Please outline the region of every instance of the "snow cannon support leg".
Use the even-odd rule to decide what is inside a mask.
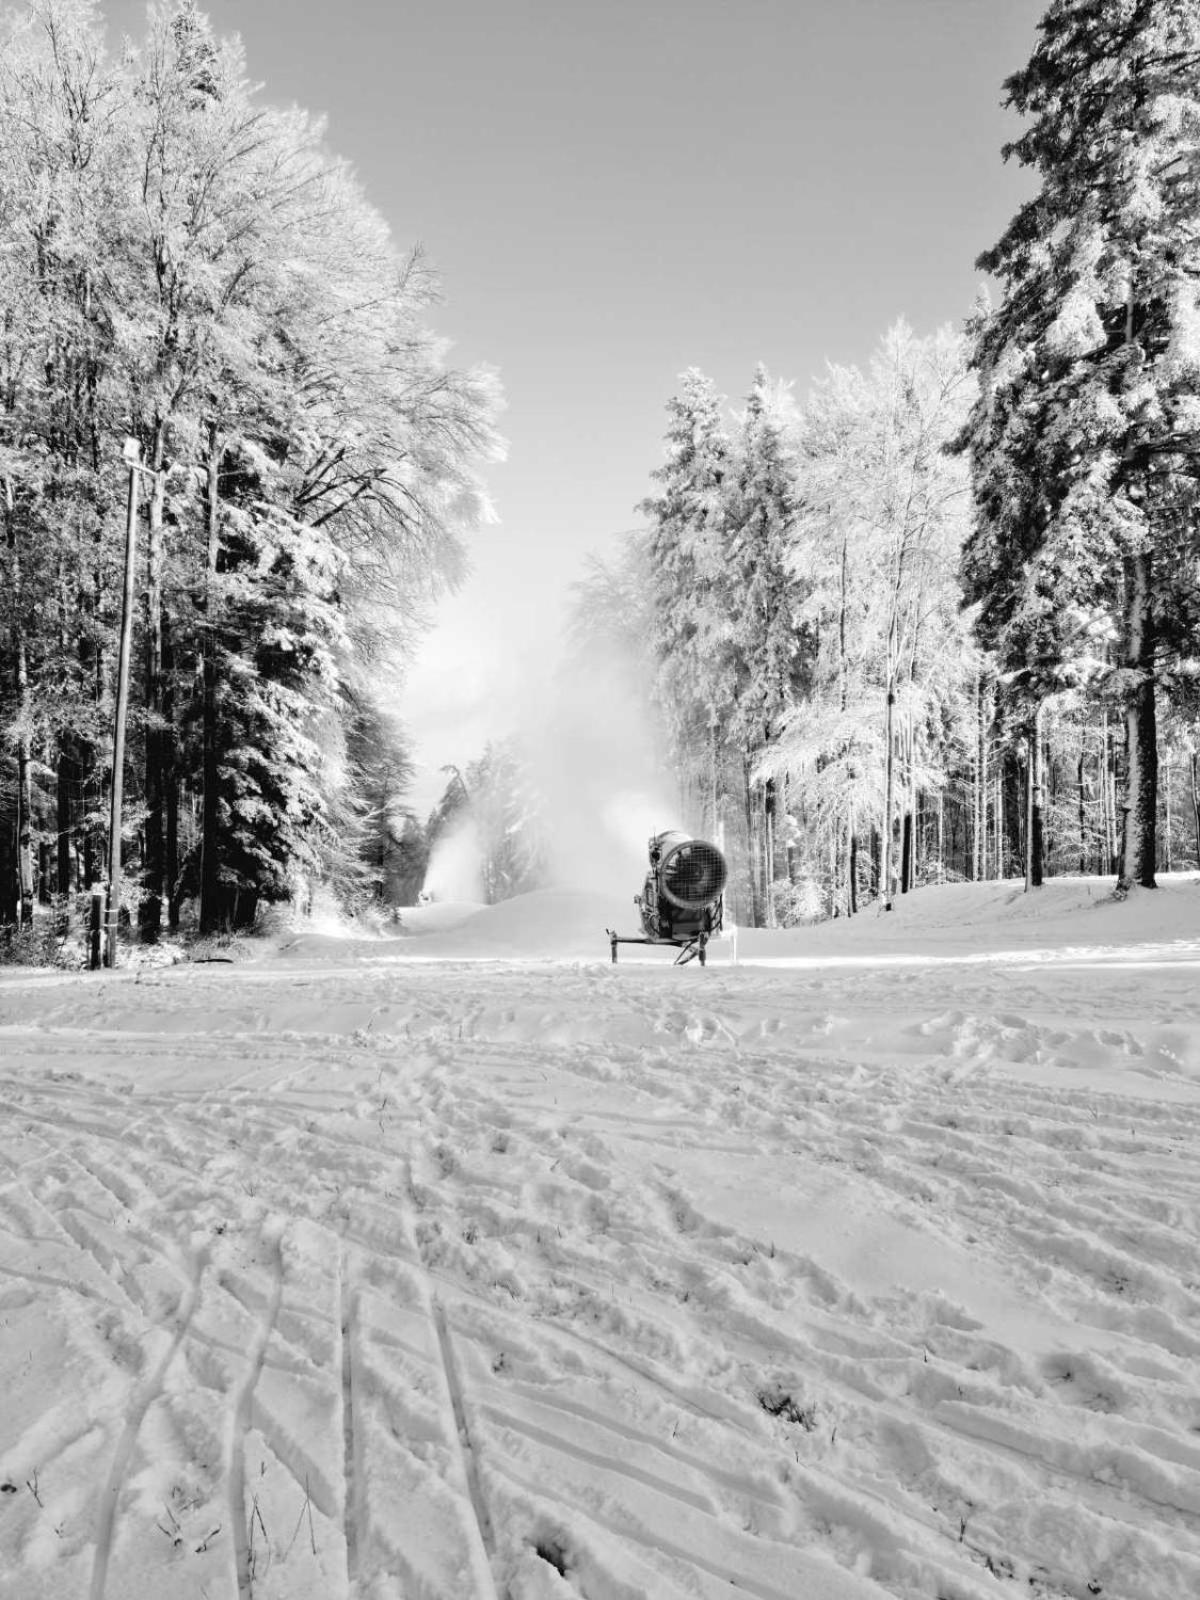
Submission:
[[[697,956],[701,966],[706,965],[706,948],[709,935],[704,931],[682,947],[674,963],[676,965],[684,965]]]

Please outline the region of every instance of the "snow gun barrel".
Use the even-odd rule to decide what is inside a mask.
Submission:
[[[721,851],[708,841],[667,834],[651,841],[650,854],[652,872],[656,872],[659,901],[681,912],[694,913],[716,904],[721,898],[727,881],[727,866]]]

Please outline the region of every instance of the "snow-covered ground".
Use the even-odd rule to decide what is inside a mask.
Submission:
[[[390,941],[294,934],[252,960],[90,976],[0,972],[0,1594],[7,1600],[612,1600],[1083,1597],[1182,1600],[1200,1591],[1200,883],[1179,878],[1118,907],[1098,884],[1056,883],[1027,898],[1013,885],[925,889],[885,915],[783,934],[745,933],[715,946],[707,969],[632,949],[611,966],[604,926],[633,927],[627,899],[552,892],[475,913],[417,915]]]

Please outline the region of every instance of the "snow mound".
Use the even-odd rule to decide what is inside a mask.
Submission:
[[[425,904],[400,907],[396,914],[396,930],[403,935],[424,936],[457,928],[484,909],[483,903],[476,901],[433,901]]]
[[[1026,893],[1020,880],[924,887],[897,899],[890,914],[872,907],[857,916],[791,929],[732,929],[711,945],[710,962],[812,962],[867,959],[970,959],[1012,954],[1121,952],[1137,945],[1141,955],[1188,953],[1200,949],[1200,874],[1163,875],[1158,890],[1136,890],[1121,902],[1113,898],[1112,879],[1063,878]],[[422,936],[405,942],[395,953],[433,958],[609,960],[606,928],[634,936],[641,930],[631,896],[562,888],[533,892],[484,908],[430,906],[401,912],[405,930]],[[620,962],[674,960],[674,950],[633,946],[620,949]]]
[[[710,947],[709,964],[753,963],[812,965],[883,961],[892,963],[979,960],[1008,956],[1023,959],[1118,958],[1136,948],[1140,960],[1200,954],[1200,873],[1162,875],[1157,890],[1136,890],[1121,902],[1114,898],[1111,879],[1074,877],[1054,880],[1027,894],[1019,880],[927,886],[897,898],[889,914],[873,906],[856,916],[790,929],[727,929]],[[608,928],[633,937],[641,931],[632,893],[611,894],[572,888],[555,888],[524,894],[488,907],[469,902],[439,902],[399,910],[400,927],[375,934],[351,926],[334,933],[319,928],[295,934],[268,958],[286,964],[355,960],[549,960],[609,962]],[[671,963],[677,953],[673,947],[622,946],[619,962]]]
[[[432,933],[420,940],[420,956],[523,957],[541,959],[610,959],[606,928],[632,933],[639,931],[632,895],[616,896],[575,889],[549,889],[521,895],[482,909],[454,929]]]
[[[1161,874],[1157,890],[1134,890],[1124,901],[1114,898],[1112,878],[1071,877],[1053,880],[1028,893],[1020,880],[927,886],[896,898],[891,913],[872,905],[856,917],[788,930],[744,930],[739,937],[739,958],[780,960],[825,957],[902,959],[909,957],[956,959],[1053,950],[1060,957],[1065,953],[1127,950],[1136,944],[1143,953],[1195,950],[1200,939],[1200,874]]]

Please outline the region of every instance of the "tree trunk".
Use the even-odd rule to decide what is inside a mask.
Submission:
[[[180,912],[179,809],[178,740],[176,725],[174,654],[169,613],[164,609],[162,624],[162,664],[163,668],[162,707],[164,726],[162,737],[162,770],[165,835],[164,840],[164,884],[168,914],[168,928],[173,933],[178,931]]]
[[[1086,874],[1088,853],[1087,846],[1087,825],[1085,764],[1082,737],[1076,775],[1079,835],[1079,870],[1081,875]]]
[[[985,874],[985,820],[986,812],[985,789],[985,763],[983,717],[982,674],[977,667],[975,678],[975,708],[976,718],[974,762],[972,881],[981,881]]]
[[[901,893],[906,894],[914,888],[916,869],[916,814],[917,802],[913,705],[914,698],[912,678],[910,672],[909,689],[910,693],[904,743],[905,761],[904,808],[901,826]]]
[[[72,863],[74,828],[74,807],[72,803],[72,790],[78,780],[78,773],[73,758],[74,736],[60,725],[55,734],[55,829],[54,892],[65,905],[72,889]],[[64,667],[73,654],[72,629],[77,624],[72,612],[68,580],[61,559],[57,584],[59,629],[58,648]]]
[[[1152,606],[1151,554],[1144,551],[1126,558],[1124,592],[1124,631],[1121,666],[1133,677],[1133,687],[1126,691],[1125,718],[1126,782],[1117,888],[1122,895],[1135,886],[1155,888],[1157,784],[1157,740],[1153,656],[1155,642]]]
[[[710,724],[709,733],[709,781],[712,837],[715,840],[720,829],[719,789],[719,739],[716,723],[714,719]]]
[[[16,523],[16,509],[12,481],[7,476],[3,481],[3,501],[7,549],[9,553],[12,617],[11,631],[16,709],[15,725],[17,766],[16,829],[16,910],[19,927],[30,927],[33,921],[34,881],[32,851],[32,761],[27,651],[23,614],[23,577]]]
[[[1024,862],[1025,851],[1024,828],[1025,823],[1024,780],[1018,753],[1009,747],[1003,754],[1001,764],[1003,791],[1003,845],[1005,866]]]
[[[107,810],[106,773],[103,764],[97,765],[95,745],[81,741],[80,756],[83,777],[81,804],[85,819],[82,856],[82,886],[87,890],[103,879],[105,870],[106,842],[99,819]],[[86,676],[90,678],[95,720],[99,726],[105,691],[106,659],[100,635],[93,644],[81,639],[80,649],[81,661]],[[104,588],[101,534],[97,531],[94,541],[90,604],[93,617],[102,616]]]
[[[1164,870],[1168,873],[1172,871],[1172,813],[1171,780],[1172,765],[1169,751],[1164,760],[1163,784],[1165,819],[1163,850]]]
[[[165,741],[163,729],[163,609],[162,605],[165,424],[161,418],[156,422],[150,465],[154,473],[149,509],[147,553],[146,628],[146,687],[145,702],[148,716],[145,740],[145,781],[144,866],[138,923],[143,940],[155,943],[161,931],[166,879],[165,812]]]
[[[1112,768],[1112,742],[1109,737],[1109,715],[1105,709],[1101,711],[1101,753],[1099,757],[1099,788],[1101,795],[1102,837],[1098,847],[1100,872],[1115,872],[1117,868],[1117,790],[1115,786],[1115,774]]]
[[[885,712],[884,816],[881,831],[880,893],[885,911],[892,910],[893,891],[892,880],[894,847],[893,836],[894,798],[894,722],[895,688],[893,675],[889,674]]]
[[[18,628],[19,649],[17,659],[16,677],[19,723],[17,746],[18,781],[17,808],[18,920],[21,927],[31,927],[33,920],[34,886],[32,840],[32,760],[27,718],[28,708],[28,688],[27,665],[23,630]]]
[[[56,842],[55,887],[58,896],[66,901],[73,891],[74,820],[73,791],[79,780],[79,767],[73,752],[73,740],[60,729],[56,765]]]
[[[1200,773],[1198,773],[1198,764],[1200,758],[1194,750],[1190,758],[1191,784],[1191,792],[1193,813],[1196,865],[1200,870]]]
[[[747,856],[750,908],[750,926],[761,927],[761,909],[759,895],[759,876],[757,859],[756,816],[751,778],[749,757],[743,754],[743,767],[744,814],[747,837]]]
[[[15,928],[18,909],[18,878],[16,848],[16,831],[14,826],[0,824],[0,932],[10,937]]]
[[[776,926],[774,899],[772,891],[775,873],[774,855],[775,851],[775,788],[773,780],[767,779],[763,787],[763,892],[767,927]]]
[[[220,446],[216,424],[210,422],[208,433],[206,499],[207,552],[204,587],[201,599],[202,701],[202,798],[200,852],[200,932],[207,935],[218,931],[228,923],[220,869],[218,761],[219,753],[218,728],[217,626],[215,586],[220,551],[219,488]]]
[[[1039,703],[1028,732],[1026,853],[1025,892],[1043,885],[1043,789],[1041,735],[1040,722],[1042,707]]]

